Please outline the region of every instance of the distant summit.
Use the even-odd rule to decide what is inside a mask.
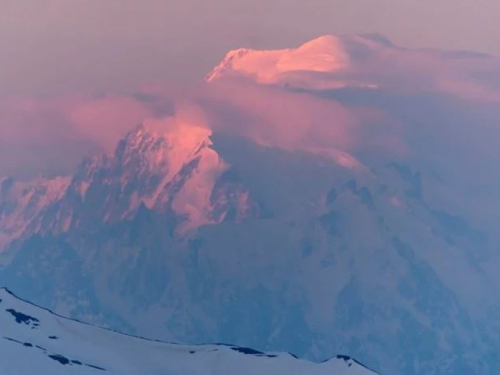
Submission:
[[[328,80],[328,75],[334,74],[338,75],[348,72],[352,63],[362,58],[366,58],[366,54],[375,54],[378,50],[393,47],[392,43],[387,39],[377,34],[367,34],[363,35],[345,36],[324,35],[307,42],[299,47],[280,50],[266,50],[238,49],[229,52],[218,66],[209,73],[206,78],[206,82],[213,82],[226,77],[233,77],[237,76],[251,78],[259,83],[270,84],[283,83],[281,84],[303,85],[310,88],[319,87],[359,86],[371,86],[366,82],[349,82],[349,80],[333,79]],[[320,76],[314,77],[303,75],[320,74]]]

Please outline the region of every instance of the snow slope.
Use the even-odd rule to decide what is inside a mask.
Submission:
[[[369,375],[374,373],[348,357],[339,356],[323,363],[314,363],[298,359],[288,353],[262,353],[251,349],[227,345],[209,345],[189,346],[153,341],[126,335],[63,318],[37,306],[21,300],[5,289],[0,288],[0,374],[23,375],[31,373],[58,375],[107,373],[125,375],[155,374],[170,375],[235,375],[274,375],[278,374],[301,375]]]

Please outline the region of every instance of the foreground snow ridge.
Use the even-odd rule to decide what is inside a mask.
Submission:
[[[339,356],[322,363],[314,363],[299,359],[288,353],[263,353],[252,349],[220,344],[191,346],[166,343],[126,335],[65,318],[18,298],[5,288],[0,288],[0,374],[21,375],[34,373],[57,375],[84,374],[161,375],[277,375],[281,374],[296,375],[372,375],[376,374],[349,357]]]

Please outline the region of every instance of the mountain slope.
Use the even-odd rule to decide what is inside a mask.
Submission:
[[[285,353],[262,353],[251,349],[228,345],[209,345],[191,346],[163,343],[125,335],[88,325],[61,317],[41,308],[18,299],[6,289],[0,287],[0,325],[2,329],[0,340],[0,374],[21,375],[34,372],[54,375],[61,374],[100,374],[104,373],[126,375],[154,374],[171,375],[207,375],[211,374],[224,375],[240,374],[245,375],[287,374],[308,375],[369,375],[374,373],[348,357],[339,356],[323,363],[315,363],[304,361]]]
[[[213,188],[228,192],[227,198],[246,190],[260,209],[243,220],[232,214],[222,221],[180,233],[176,230],[185,219],[173,210],[143,204],[124,218],[122,212],[128,212],[130,197],[141,194],[148,185],[136,182],[116,195],[123,175],[141,175],[142,181],[149,181],[153,173],[120,162],[117,167],[95,164],[84,204],[79,195],[70,194],[50,208],[42,221],[50,223],[42,233],[29,233],[11,245],[7,253],[16,255],[0,271],[0,278],[25,298],[69,316],[147,337],[185,343],[228,342],[269,351],[290,351],[311,359],[322,360],[337,352],[348,354],[380,372],[390,374],[467,374],[476,367],[486,372],[495,370],[498,342],[495,335],[498,318],[485,316],[485,311],[499,311],[495,288],[479,257],[484,235],[471,223],[438,206],[428,207],[427,199],[441,182],[425,172],[418,173],[406,165],[395,164],[373,170],[376,177],[361,175],[319,156],[264,148],[242,139],[215,137],[213,148],[232,168],[232,173],[220,178]],[[60,212],[73,212],[75,224],[65,232],[59,231],[58,218],[66,218]],[[80,178],[74,177],[68,192],[81,186]],[[226,206],[229,211],[231,199],[225,199]],[[142,156],[132,152],[131,160]]]

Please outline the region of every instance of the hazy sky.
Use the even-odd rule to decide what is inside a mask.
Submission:
[[[196,0],[0,0],[0,93],[57,93],[72,90],[100,90],[104,91],[126,89],[147,81],[197,81],[217,63],[228,49],[244,46],[262,48],[293,46],[320,34],[378,32],[387,36],[396,43],[407,46],[421,46],[472,50],[500,55],[499,0]]]

